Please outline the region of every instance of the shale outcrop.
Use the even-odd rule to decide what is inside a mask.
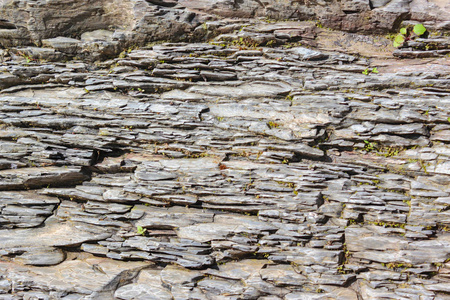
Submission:
[[[2,1],[0,28],[1,55],[0,92],[0,299],[356,299],[450,299],[450,109],[449,10],[445,2],[359,1],[330,2],[238,1],[233,2],[179,1],[30,1]],[[392,32],[420,21],[428,28],[428,35],[406,41],[398,50],[385,35],[361,35],[368,32]]]

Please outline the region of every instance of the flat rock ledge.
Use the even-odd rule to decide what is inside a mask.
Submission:
[[[95,63],[77,58],[79,40],[53,37],[43,47],[13,48],[3,53],[0,78],[0,299],[9,299],[271,299],[450,299],[450,67],[448,38],[416,40],[414,48],[393,49],[387,39],[325,30],[307,22],[258,22],[254,20],[245,26],[234,26],[225,34],[212,37],[209,43],[161,43],[132,49]],[[178,2],[155,1],[167,8]]]

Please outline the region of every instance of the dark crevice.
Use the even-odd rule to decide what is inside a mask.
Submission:
[[[17,29],[16,25],[15,25],[8,20],[4,19],[0,19],[0,29]]]
[[[164,7],[168,7],[168,8],[176,6],[178,3],[178,1],[174,0],[169,0],[165,1],[159,0],[146,0],[146,2],[156,5]]]

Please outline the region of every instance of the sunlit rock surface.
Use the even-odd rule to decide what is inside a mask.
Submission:
[[[3,46],[0,88],[0,299],[447,299],[450,292],[450,71],[447,4],[394,1],[296,2],[293,9],[286,3],[232,2],[172,1],[2,1],[0,39]],[[408,41],[397,50],[386,37],[327,30],[306,18],[343,30],[383,32],[419,19],[435,34]],[[338,6],[342,14],[327,18]],[[288,16],[289,6],[291,13],[302,12],[303,16]],[[253,17],[270,16],[264,21]]]

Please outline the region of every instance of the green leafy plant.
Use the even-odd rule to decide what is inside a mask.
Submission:
[[[238,38],[240,39],[231,41],[231,45],[234,46],[239,47],[240,50],[255,49],[259,46],[259,43],[248,37],[240,37]]]
[[[365,146],[364,145],[364,150],[367,152],[376,151],[377,149],[377,144],[374,142],[370,142],[366,140],[364,140]]]
[[[369,75],[371,73],[378,74],[379,72],[377,68],[378,67],[373,67],[375,68],[366,68],[362,73],[362,74],[367,75]]]
[[[137,233],[144,236],[147,230],[147,229],[144,228],[140,226],[137,226]]]
[[[427,30],[421,23],[415,25],[412,29],[410,28],[404,27],[400,29],[399,34],[396,35],[393,42],[393,46],[395,47],[399,47],[403,45],[405,41],[412,40],[417,37],[419,37],[425,34]]]
[[[402,149],[403,148],[395,147],[381,147],[378,151],[377,155],[386,157],[386,158],[395,156],[399,155],[399,154]]]

